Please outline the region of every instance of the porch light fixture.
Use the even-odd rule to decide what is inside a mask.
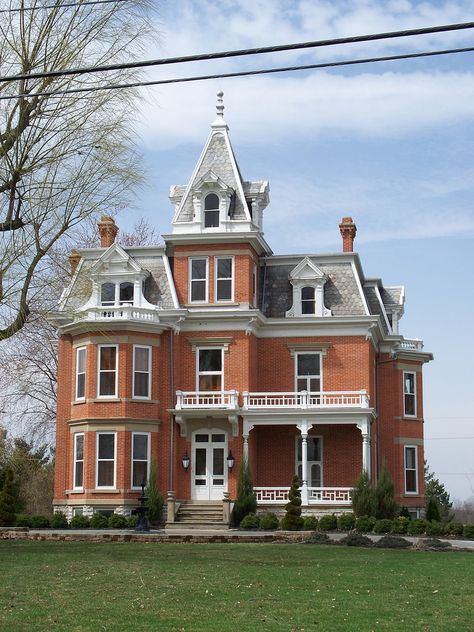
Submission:
[[[184,469],[186,470],[189,468],[190,462],[190,458],[187,452],[188,451],[186,451],[182,458],[182,464]]]
[[[235,463],[235,460],[233,456],[231,451],[229,451],[229,453],[227,457],[227,465],[229,469],[232,469]]]

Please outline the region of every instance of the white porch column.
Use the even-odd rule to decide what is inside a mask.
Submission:
[[[371,464],[370,429],[370,424],[366,419],[362,422],[356,425],[361,432],[362,436],[362,464],[363,470],[367,472],[369,479],[371,478]]]
[[[312,425],[308,425],[307,421],[303,420],[301,424],[296,426],[301,433],[302,441],[302,476],[301,495],[302,505],[307,507],[308,503],[308,497],[307,474],[307,442],[308,432]]]
[[[247,460],[247,463],[249,458],[249,453],[248,440],[250,431],[254,428],[253,424],[248,421],[244,419],[243,422],[243,458]]]

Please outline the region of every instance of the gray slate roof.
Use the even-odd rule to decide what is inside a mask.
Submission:
[[[366,297],[367,303],[369,307],[370,313],[374,315],[379,315],[385,335],[389,333],[388,329],[383,313],[383,308],[378,298],[374,288],[369,286],[364,287],[364,293]]]
[[[381,296],[383,303],[387,306],[391,305],[395,306],[399,306],[402,297],[403,287],[386,287],[388,288],[383,287],[380,291]]]

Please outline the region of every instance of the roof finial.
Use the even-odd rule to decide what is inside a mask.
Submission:
[[[222,90],[217,91],[217,97],[216,112],[217,116],[215,120],[212,124],[212,128],[223,128],[228,129],[227,125],[224,120],[223,115],[224,117],[224,111],[223,96],[224,94]]]

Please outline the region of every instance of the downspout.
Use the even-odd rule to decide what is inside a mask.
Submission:
[[[174,329],[169,329],[169,371],[170,395],[171,407],[174,408],[174,399],[175,395],[174,388],[174,345],[173,341],[174,335]],[[173,413],[170,413],[170,452],[169,475],[169,484],[168,488],[170,491],[174,491],[173,487],[174,483],[174,429],[175,425]]]

